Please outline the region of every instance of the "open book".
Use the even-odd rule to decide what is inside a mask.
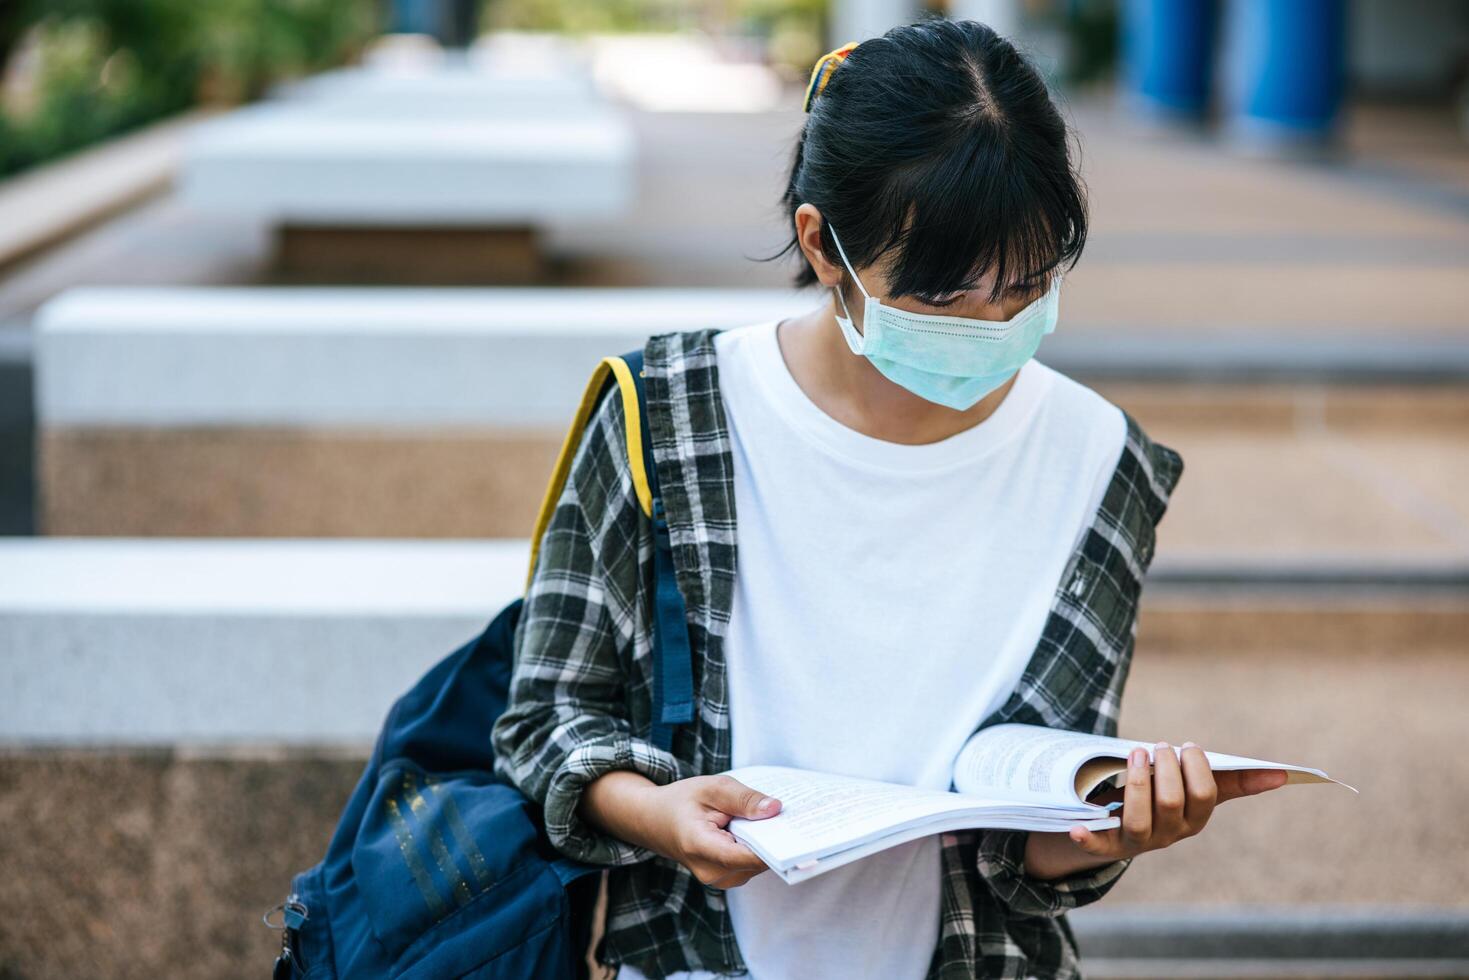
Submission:
[[[1153,744],[1028,725],[1009,724],[980,729],[966,742],[955,760],[952,785],[958,792],[922,789],[900,784],[781,766],[753,765],[726,770],[735,779],[783,803],[777,816],[757,820],[733,818],[726,829],[748,846],[782,879],[793,884],[918,837],[967,827],[1064,832],[1076,824],[1098,831],[1119,826],[1115,802],[1105,806],[1087,802],[1088,795],[1105,784],[1118,784],[1126,771],[1126,757],[1135,746],[1153,752]],[[1205,752],[1214,770],[1274,769],[1287,771],[1289,782],[1338,782],[1319,770],[1211,752]]]

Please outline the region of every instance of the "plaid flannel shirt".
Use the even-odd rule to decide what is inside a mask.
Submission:
[[[492,730],[497,772],[543,807],[548,837],[558,850],[580,861],[609,865],[607,919],[597,958],[608,965],[631,961],[652,978],[695,968],[733,976],[747,973],[727,909],[725,890],[706,886],[680,864],[599,831],[576,813],[583,787],[610,769],[632,769],[660,784],[730,768],[731,740],[723,642],[729,622],[736,569],[736,532],[731,445],[720,394],[712,329],[652,337],[644,349],[651,444],[669,525],[677,580],[686,602],[698,702],[694,722],[679,728],[667,753],[651,745],[652,533],[638,504],[628,468],[621,400],[604,396],[588,426],[544,537],[519,626],[509,705]],[[984,723],[1020,722],[1113,735],[1134,642],[1138,598],[1154,549],[1154,531],[1183,466],[1176,452],[1150,441],[1129,414],[1125,446],[1092,524],[1063,572],[1038,645],[1010,699]],[[927,980],[1080,976],[1076,945],[1063,913],[1101,898],[1124,871],[1126,860],[1060,880],[1042,881],[1024,873],[1025,832],[973,830],[942,834],[942,916]]]

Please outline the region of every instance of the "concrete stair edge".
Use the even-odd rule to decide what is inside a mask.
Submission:
[[[1180,908],[1176,906],[1097,906],[1078,910],[1069,917],[1086,961],[1170,959],[1186,960],[1343,961],[1457,960],[1469,964],[1469,907],[1413,906],[1236,906]]]

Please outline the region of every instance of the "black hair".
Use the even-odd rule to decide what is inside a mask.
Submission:
[[[822,212],[821,247],[832,263],[841,264],[829,230],[835,224],[852,268],[864,268],[892,247],[896,249],[888,276],[889,295],[936,299],[975,286],[992,269],[997,272],[990,302],[1015,285],[1039,285],[1056,269],[1074,264],[1086,242],[1087,212],[1084,188],[1069,154],[1067,127],[1038,71],[1007,40],[979,22],[932,19],[891,29],[881,37],[862,41],[831,74],[822,92],[814,98],[796,147],[782,206],[793,237],[774,258],[800,249],[794,235],[794,212],[804,202]],[[803,256],[796,286],[816,285],[816,274]]]

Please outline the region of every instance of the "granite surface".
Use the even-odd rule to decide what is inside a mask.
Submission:
[[[1207,747],[1321,767],[1359,788],[1360,796],[1335,786],[1302,786],[1223,806],[1203,835],[1137,861],[1107,900],[1108,907],[1313,904],[1469,906],[1469,826],[1452,817],[1469,805],[1469,773],[1460,757],[1441,748],[1469,741],[1469,717],[1461,709],[1469,675],[1462,627],[1433,642],[1397,643],[1390,632],[1367,630],[1312,647],[1298,635],[1242,646],[1223,645],[1242,630],[1223,633],[1212,646],[1193,635],[1186,646],[1173,645],[1146,619],[1123,710],[1122,732],[1129,736],[1197,741]],[[318,861],[366,757],[364,752],[241,749],[227,755],[175,751],[8,750],[0,759],[0,867],[0,976],[6,979],[264,976],[279,937],[260,923],[260,914],[284,897],[292,873]],[[1259,628],[1268,638],[1277,623],[1263,616]]]

